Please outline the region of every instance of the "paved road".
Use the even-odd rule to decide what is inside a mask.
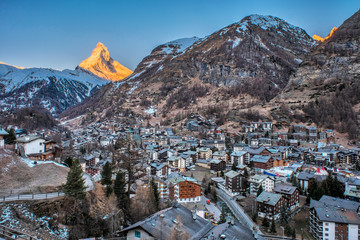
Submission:
[[[218,196],[224,201],[237,219],[237,220],[245,226],[252,230],[253,230],[255,226],[255,233],[258,235],[263,234],[260,230],[258,226],[252,220],[243,210],[241,206],[234,200],[230,198],[230,196],[226,194],[223,190],[219,189],[216,189],[217,191]]]
[[[20,194],[5,196],[0,196],[0,202],[18,201],[21,200],[38,200],[51,199],[62,196],[64,196],[66,195],[62,192],[51,192],[53,193],[33,194]],[[91,191],[93,188],[94,190],[94,183],[90,176],[88,174],[84,174],[85,183],[86,189],[86,191]]]

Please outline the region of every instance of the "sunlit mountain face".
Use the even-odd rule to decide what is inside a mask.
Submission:
[[[324,38],[321,37],[317,35],[313,35],[313,39],[317,40],[318,41],[323,42],[328,39],[332,36],[333,36],[333,35],[338,28],[336,27],[334,27],[329,34],[329,35]]]
[[[81,62],[79,66],[80,67],[91,72],[99,77],[109,80],[114,81],[118,81],[123,79],[132,74],[132,71],[111,58],[110,54],[106,46],[100,42],[99,42],[96,47],[93,51],[90,57]]]

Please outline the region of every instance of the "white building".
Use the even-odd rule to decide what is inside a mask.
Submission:
[[[3,148],[5,144],[4,142],[4,138],[2,138],[6,135],[8,135],[8,133],[4,130],[0,129],[0,148]]]
[[[40,136],[34,135],[30,135],[22,137],[21,137],[16,140],[17,144],[16,145],[16,150],[17,148],[20,152],[23,149],[25,155],[40,153],[43,153],[45,148],[44,145],[44,143],[46,140]]]
[[[261,184],[263,191],[270,192],[272,192],[275,186],[275,179],[272,177],[268,175],[264,175],[264,174],[262,175],[256,175],[252,176],[249,180],[250,186],[250,194],[256,195],[258,190],[260,187]]]

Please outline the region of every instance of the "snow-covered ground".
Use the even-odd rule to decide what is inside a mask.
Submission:
[[[38,237],[46,235],[44,236],[51,237],[47,239],[69,239],[69,230],[65,226],[61,226],[58,224],[52,224],[55,222],[52,218],[45,216],[40,217],[29,211],[29,209],[23,204],[10,203],[12,204],[3,205],[0,209],[0,224],[4,225],[27,234]],[[49,222],[52,221],[52,223]]]

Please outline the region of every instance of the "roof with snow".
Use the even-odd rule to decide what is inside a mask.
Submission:
[[[191,236],[191,239],[196,240],[200,239],[212,229],[213,225],[208,221],[198,216],[197,215],[195,220],[191,211],[181,205],[174,205],[173,207],[165,209],[156,213],[142,221],[136,223],[124,229],[122,232],[127,232],[137,228],[141,228],[149,234],[155,238],[160,239],[161,236],[163,240],[164,239],[169,239],[172,227],[178,223],[176,219],[179,217],[183,225],[183,229]]]

